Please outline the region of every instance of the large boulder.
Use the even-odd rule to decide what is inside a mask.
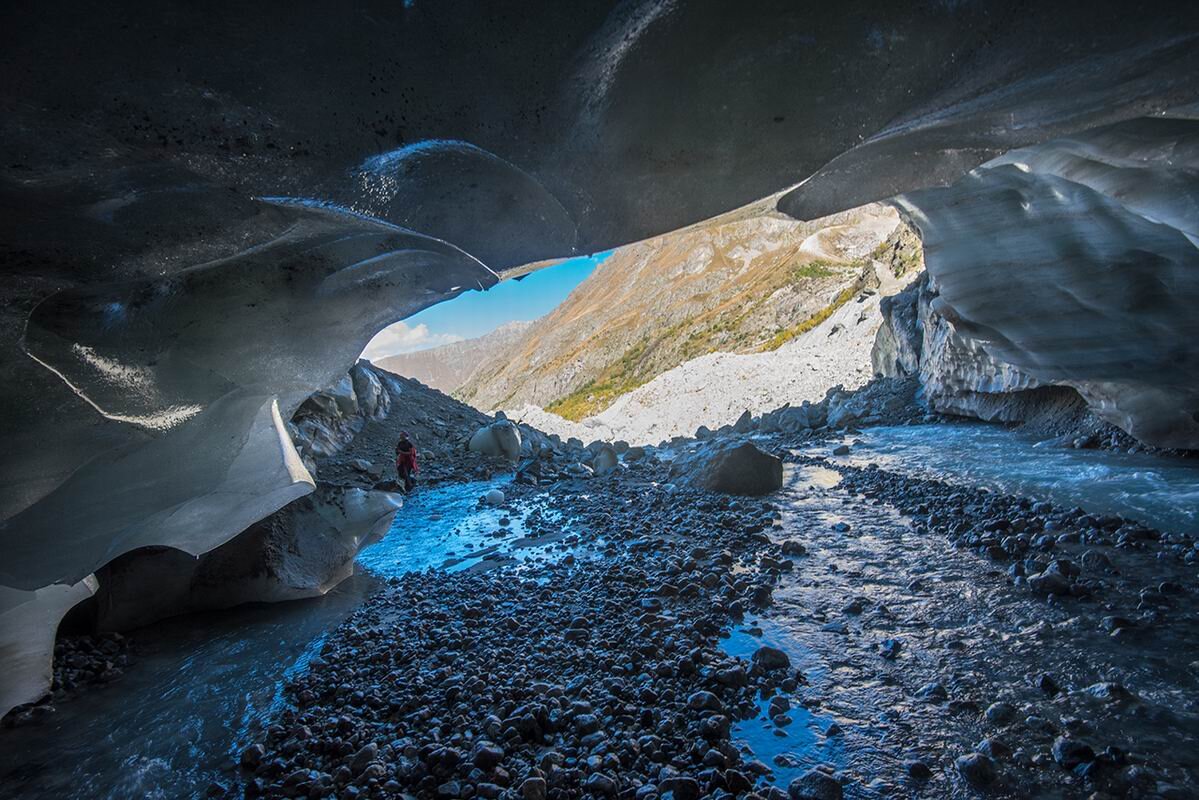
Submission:
[[[707,447],[684,459],[676,461],[671,475],[681,475],[697,487],[712,491],[737,495],[758,496],[768,494],[781,488],[783,480],[783,468],[781,458],[764,452],[751,442],[744,442],[737,444],[715,445]]]
[[[489,456],[515,461],[520,457],[521,449],[521,438],[519,430],[515,424],[506,419],[500,419],[480,429],[473,435],[468,444],[468,449],[473,452],[479,452]]]
[[[610,472],[619,466],[619,457],[614,447],[609,444],[605,443],[600,446],[596,452],[591,465],[596,475],[600,475]]]

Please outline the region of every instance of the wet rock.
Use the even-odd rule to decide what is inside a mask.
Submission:
[[[1027,581],[1031,590],[1038,594],[1047,595],[1067,596],[1071,594],[1072,581],[1056,569],[1048,569],[1038,574],[1028,576]]]
[[[889,660],[893,660],[897,658],[902,650],[903,644],[901,640],[893,638],[889,638],[883,640],[879,645],[879,655],[885,659]]]
[[[663,794],[669,792],[675,800],[699,800],[702,793],[698,781],[690,776],[673,776],[660,781],[658,785],[659,792]]]
[[[1112,703],[1122,702],[1132,699],[1133,695],[1127,688],[1120,684],[1112,682],[1102,682],[1091,685],[1083,691],[1092,698],[1105,702]]]
[[[841,800],[843,796],[843,790],[841,784],[831,775],[819,769],[812,769],[792,781],[788,788],[788,794],[791,800]]]
[[[798,541],[792,540],[786,540],[781,544],[783,556],[801,556],[807,553],[806,547]]]
[[[547,785],[545,779],[540,777],[531,777],[524,780],[520,786],[520,796],[525,800],[546,800],[547,794]]]
[[[841,456],[850,454],[851,450],[850,445],[843,444],[836,447],[831,451],[832,455],[837,456]]]
[[[939,702],[947,699],[948,694],[944,686],[939,683],[930,683],[922,687],[916,694],[917,698],[926,702]]]
[[[493,506],[498,506],[503,505],[506,499],[504,492],[498,489],[490,489],[483,497],[484,502],[488,505]]]
[[[1016,715],[1016,709],[1012,704],[1004,702],[997,702],[987,707],[984,713],[987,719],[992,723],[998,725],[1004,725],[1012,721]]]
[[[504,760],[505,752],[502,747],[487,741],[480,741],[475,746],[472,753],[472,763],[485,771],[490,771],[500,764]]]
[[[924,782],[931,779],[933,773],[927,764],[919,760],[908,760],[904,766],[909,776],[915,780]]]
[[[1042,674],[1037,681],[1037,685],[1043,693],[1051,697],[1056,695],[1061,691],[1059,686],[1053,677],[1047,674]]]
[[[754,653],[752,659],[755,666],[759,669],[765,671],[771,671],[789,668],[791,663],[787,654],[781,650],[770,646],[761,646]]]
[[[584,783],[584,789],[593,794],[601,796],[613,796],[617,794],[618,790],[618,784],[610,777],[601,773],[593,773],[587,777]]]
[[[1064,736],[1060,736],[1054,740],[1051,751],[1054,759],[1058,764],[1067,769],[1072,769],[1080,764],[1094,761],[1095,754],[1092,748],[1084,743],[1069,738]]]
[[[265,747],[261,744],[256,743],[245,748],[242,752],[240,758],[240,764],[243,769],[252,770],[256,769],[262,762],[265,755]]]
[[[980,753],[975,752],[961,756],[956,760],[955,765],[958,772],[967,783],[976,788],[987,788],[997,780],[998,774],[996,767],[991,758]]]
[[[376,760],[378,753],[378,747],[374,743],[370,743],[358,750],[353,757],[349,766],[352,775],[356,776],[360,775]]]
[[[718,697],[713,693],[706,691],[700,691],[692,694],[688,697],[687,704],[688,708],[694,710],[710,710],[718,712],[722,710],[723,705]]]
[[[994,737],[988,737],[980,742],[976,749],[980,753],[998,761],[1002,761],[1008,759],[1012,754],[1012,749],[1005,743],[1001,740]]]

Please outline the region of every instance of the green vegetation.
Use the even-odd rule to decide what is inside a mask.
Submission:
[[[902,235],[897,238],[893,236],[877,246],[870,256],[874,259],[889,264],[894,277],[899,277],[922,268],[922,246],[918,237],[914,235]]]
[[[776,350],[783,345],[801,335],[814,329],[850,300],[862,289],[864,281],[869,271],[869,266],[864,266],[859,262],[854,265],[863,269],[861,276],[851,285],[842,290],[829,305],[822,308],[814,314],[795,325],[778,330],[775,334],[759,348],[759,352],[766,352]]]
[[[791,272],[791,283],[798,284],[809,279],[816,279],[835,276],[839,273],[835,265],[830,262],[821,260],[816,260],[794,267]]]
[[[629,349],[615,362],[605,367],[598,377],[589,381],[577,390],[548,404],[546,410],[573,421],[579,421],[605,409],[620,396],[633,390],[647,382],[651,377],[644,369],[645,354],[649,348],[649,339],[644,339]],[[676,331],[679,326],[674,326],[670,331]]]

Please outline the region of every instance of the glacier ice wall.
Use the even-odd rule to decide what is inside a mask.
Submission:
[[[93,572],[131,550],[162,545],[195,557],[221,545],[252,524],[312,490],[313,481],[295,449],[285,424],[308,394],[335,381],[380,327],[464,290],[491,286],[497,277],[473,257],[447,243],[383,223],[327,209],[291,204],[277,210],[289,221],[277,235],[231,256],[166,275],[66,288],[34,304],[25,321],[21,360],[5,367],[19,382],[8,387],[20,427],[9,436],[0,538],[0,643],[0,658],[7,672],[3,709],[44,694],[57,621],[84,593],[61,591],[91,581]]]
[[[65,413],[101,416],[132,432],[116,447],[101,437],[91,442],[86,458],[45,465],[57,470],[55,483],[43,479],[41,496],[32,497],[0,527],[0,583],[28,591],[53,583],[74,583],[122,553],[145,545],[166,544],[196,556],[217,546],[252,523],[311,490],[312,482],[294,449],[284,423],[311,392],[335,382],[373,334],[387,324],[468,288],[486,287],[496,276],[472,257],[443,242],[386,225],[325,210],[295,206],[295,224],[279,237],[238,255],[169,276],[59,292],[34,307],[24,338],[27,355],[81,400]],[[60,435],[54,416],[46,415],[30,439],[49,449]],[[70,548],[46,548],[63,530],[73,534]]]
[[[1010,152],[975,170],[950,187],[909,193],[897,201],[921,231],[927,268],[941,291],[933,309],[950,321],[955,331],[995,359],[1042,383],[1074,386],[1100,416],[1149,444],[1199,449],[1199,318],[1193,313],[1199,294],[1199,120],[1145,118]]]

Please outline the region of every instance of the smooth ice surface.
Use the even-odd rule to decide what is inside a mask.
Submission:
[[[326,211],[294,206],[295,224],[283,235],[262,246],[168,279],[148,279],[56,294],[34,309],[26,335],[27,351],[56,379],[67,385],[86,404],[61,414],[97,414],[119,423],[128,443],[114,447],[108,437],[96,436],[82,463],[59,459],[60,483],[6,521],[0,532],[4,556],[0,582],[28,590],[59,581],[73,582],[135,547],[163,544],[197,555],[219,545],[254,522],[311,490],[311,479],[297,457],[283,423],[309,393],[333,383],[383,324],[468,288],[491,285],[495,275],[455,247],[395,228]],[[34,432],[42,449],[78,432],[46,414]],[[71,542],[69,547],[46,548],[47,541]]]

